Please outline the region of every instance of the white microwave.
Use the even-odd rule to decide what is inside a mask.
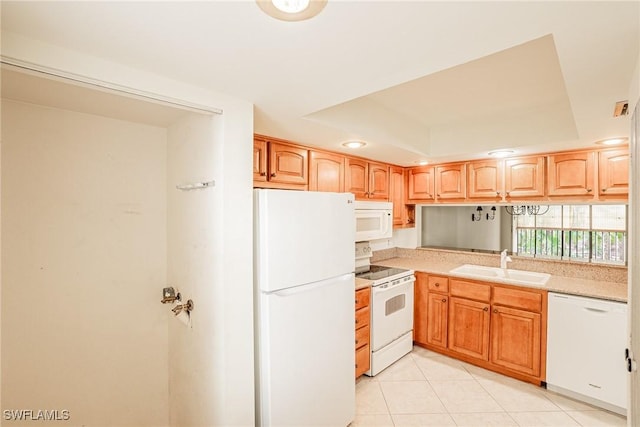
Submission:
[[[392,202],[356,201],[355,206],[356,235],[355,241],[357,242],[388,238],[392,238],[393,228],[393,218],[392,214],[393,208]]]

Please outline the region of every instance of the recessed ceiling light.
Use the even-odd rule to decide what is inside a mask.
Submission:
[[[419,160],[415,162],[416,164],[421,165],[428,165],[429,163],[429,161],[427,160]]]
[[[256,0],[257,4],[265,13],[274,18],[285,21],[300,21],[312,18],[320,13],[326,5],[327,0]]]
[[[512,150],[496,150],[488,153],[489,156],[497,157],[499,158],[506,157],[514,153],[514,151]]]
[[[621,144],[626,142],[628,140],[625,138],[611,138],[605,140],[597,141],[596,144],[603,145],[616,145]]]
[[[346,147],[354,149],[359,148],[360,148],[366,145],[367,144],[363,141],[353,140],[352,141],[348,141],[343,143],[342,145]]]

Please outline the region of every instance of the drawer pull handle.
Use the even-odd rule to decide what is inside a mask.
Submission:
[[[439,282],[436,282],[435,285],[437,287],[441,286],[440,285]]]
[[[444,297],[442,300],[443,303],[447,301]]]
[[[586,190],[587,192],[591,192],[593,190],[591,188],[587,188]]]

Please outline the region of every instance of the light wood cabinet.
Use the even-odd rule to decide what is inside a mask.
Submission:
[[[545,181],[545,160],[544,156],[530,156],[505,160],[505,200],[524,199],[536,199],[545,196],[545,189],[544,185]]]
[[[389,200],[389,165],[380,163],[374,163],[361,159],[346,157],[346,191],[354,194],[357,200]]]
[[[428,299],[428,274],[421,272],[415,272],[415,276],[416,280],[414,284],[414,319],[413,338],[414,342],[422,344],[427,344],[427,321]]]
[[[431,202],[435,200],[435,171],[433,166],[421,166],[423,167],[411,168],[408,172],[408,200],[413,203],[418,202]]]
[[[540,361],[541,355],[541,314],[523,310],[494,305],[491,314],[491,362],[502,367],[536,377],[540,376],[541,365]]]
[[[359,377],[370,369],[370,295],[371,291],[369,287],[356,290],[355,295],[355,378]]]
[[[267,182],[267,141],[262,139],[254,139],[253,156],[253,178],[254,182]]]
[[[559,154],[555,154],[547,156],[548,171],[547,170],[548,196],[581,196],[582,199],[593,199],[597,193],[595,186],[595,153],[592,151],[575,152]]]
[[[337,192],[344,192],[345,184],[345,157],[340,155],[326,152],[310,151],[309,156],[309,191]]]
[[[503,167],[504,162],[500,160],[489,160],[485,161],[475,161],[467,164],[467,195],[468,199],[475,200],[498,201],[502,198],[504,191]]]
[[[489,332],[490,320],[489,303],[485,302],[475,301],[470,299],[455,297],[450,297],[449,308],[448,348],[456,352],[475,358],[484,360],[488,360],[489,350]]]
[[[308,189],[308,151],[306,148],[272,139],[258,135],[254,136],[254,187],[290,189],[304,190]]]
[[[414,342],[421,346],[512,377],[538,384],[545,380],[547,292],[543,290],[416,272],[414,320]]]
[[[405,205],[405,172],[403,168],[394,166],[389,166],[389,199],[393,204],[393,223],[394,227],[399,227],[406,226],[408,223],[407,209]]]
[[[464,163],[460,163],[458,164],[450,164],[438,166],[435,167],[435,188],[436,200],[441,201],[463,200],[466,196],[466,168]]]
[[[628,149],[618,149],[614,150],[602,151],[599,154],[599,194],[600,198],[622,197],[628,197],[629,185],[629,153]]]

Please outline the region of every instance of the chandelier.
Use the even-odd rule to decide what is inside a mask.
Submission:
[[[526,215],[543,215],[549,211],[549,205],[544,206],[538,205],[521,205],[517,206],[504,206],[507,213],[513,216]]]

